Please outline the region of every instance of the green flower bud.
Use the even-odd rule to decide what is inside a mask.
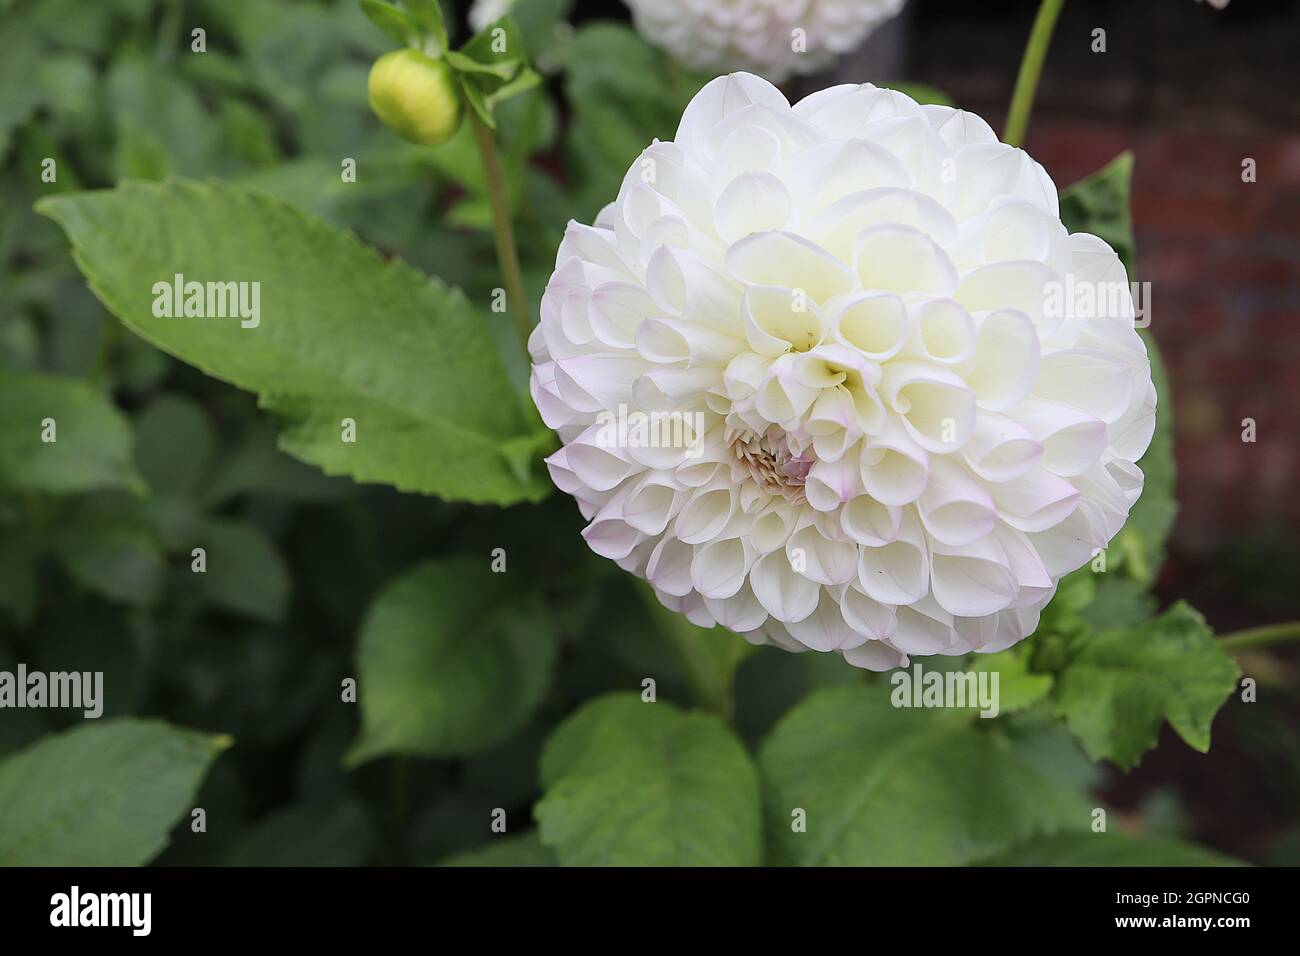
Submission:
[[[449,139],[458,128],[461,118],[461,105],[451,69],[444,61],[432,58],[415,49],[407,48],[386,53],[375,62],[369,74],[368,93],[371,107],[384,124],[409,141],[425,145],[436,145]]]

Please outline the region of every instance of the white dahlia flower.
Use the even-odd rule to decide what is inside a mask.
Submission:
[[[690,68],[707,71],[752,70],[780,83],[792,73],[805,74],[826,67],[836,58],[855,49],[873,31],[900,11],[906,0],[624,0],[632,11],[635,28],[648,40]]]
[[[1106,241],[1062,227],[1053,181],[1024,151],[1001,144],[983,119],[870,85],[830,87],[791,106],[777,89],[758,77],[738,73],[710,82],[688,106],[673,142],[655,142],[644,151],[593,226],[569,223],[531,340],[533,401],[564,444],[547,462],[555,483],[578,501],[589,547],[652,584],[661,601],[703,627],[719,623],[757,643],[841,653],[854,666],[887,670],[917,655],[999,651],[1031,634],[1060,577],[1084,564],[1119,531],[1143,486],[1140,458],[1152,436],[1156,397],[1124,267]]]

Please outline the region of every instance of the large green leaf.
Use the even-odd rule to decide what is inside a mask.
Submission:
[[[1034,755],[1021,753],[1016,742],[967,710],[894,708],[888,684],[835,686],[815,693],[780,720],[760,751],[770,862],[780,865],[957,865],[997,854],[1035,834],[1088,826],[1090,803],[1082,793],[1045,771]],[[801,810],[806,832],[797,831]]]
[[[262,405],[280,420],[282,448],[328,472],[453,499],[503,504],[544,497],[550,484],[529,464],[535,452],[552,438],[512,388],[481,315],[461,293],[396,261],[385,262],[353,238],[277,200],[224,185],[128,183],[116,189],[50,197],[37,206],[70,234],[77,262],[108,309],[152,343],[213,375],[259,394]],[[238,318],[167,318],[154,315],[154,284],[171,282],[178,273],[191,282],[260,282],[260,323],[246,328]],[[355,442],[344,441],[343,419],[355,421]]]
[[[540,772],[546,793],[535,809],[543,843],[553,848],[562,865],[758,865],[762,859],[762,842],[757,772],[742,745],[718,718],[700,713],[687,713],[666,702],[645,703],[635,693],[607,695],[584,706],[553,733],[543,753]]]
[[[0,865],[79,866],[126,866],[146,863],[166,845],[169,830],[191,807],[199,785],[213,759],[231,743],[228,738],[176,728],[161,722],[126,719],[92,723],[46,738],[0,762]]]
[[[1018,845],[1005,853],[985,861],[980,865],[997,866],[1145,867],[1238,866],[1241,862],[1207,849],[1171,838],[1156,836],[1129,836],[1117,833],[1080,832],[1043,837]]]
[[[354,764],[384,754],[400,753],[430,756],[460,756],[500,744],[523,725],[549,687],[555,654],[554,630],[540,601],[506,573],[492,573],[487,556],[480,560],[456,559],[425,562],[397,579],[376,598],[362,627],[358,651],[358,692],[363,720],[361,736],[348,757]]]
[[[103,488],[143,489],[143,483],[131,462],[131,434],[128,422],[106,398],[83,382],[35,373],[16,372],[0,369],[0,491],[17,492],[74,493]],[[54,420],[52,431],[46,432],[46,419]],[[54,441],[42,440],[48,434]]]
[[[1155,620],[1127,628],[1108,631],[1077,643],[1069,661],[1057,676],[1055,704],[1092,759],[1109,759],[1125,770],[1136,764],[1143,753],[1155,745],[1160,724],[1165,719],[1188,745],[1202,752],[1209,751],[1211,722],[1236,685],[1239,672],[1233,659],[1221,650],[1200,614],[1181,601]]]

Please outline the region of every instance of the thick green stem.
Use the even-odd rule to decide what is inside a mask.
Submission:
[[[1026,46],[1009,109],[1007,122],[1003,138],[1005,143],[1017,147],[1021,145],[1027,128],[1042,68],[1057,19],[1065,0],[1042,0]]]
[[[508,192],[494,135],[482,122],[472,108],[467,108],[468,119],[473,129],[483,165],[493,219],[497,254],[509,306],[515,318],[526,360],[528,356],[527,343],[531,328],[531,320],[524,292],[518,256],[511,225]]]
[[[1219,639],[1220,646],[1231,653],[1235,653],[1275,644],[1293,641],[1300,641],[1300,620],[1280,624],[1268,625],[1236,632]]]
[[[662,606],[648,585],[637,585],[657,631],[672,648],[697,706],[714,713],[730,724],[735,714],[733,679],[735,667],[745,654],[728,641],[725,645],[708,644],[708,639],[719,637],[690,623],[685,617]],[[733,635],[725,635],[739,642],[743,640]]]

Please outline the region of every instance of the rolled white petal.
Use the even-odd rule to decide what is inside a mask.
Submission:
[[[858,572],[858,581],[863,592],[880,602],[893,605],[905,605],[921,599],[929,590],[929,558],[919,522],[909,511],[904,511],[897,538],[885,545],[861,549]]]
[[[927,532],[934,541],[957,547],[968,545],[991,532],[998,519],[998,508],[986,484],[979,481],[961,465],[944,458],[935,458],[926,489],[917,502],[917,511]]]
[[[823,587],[816,610],[800,621],[787,623],[785,627],[793,638],[812,650],[824,652],[846,650],[864,643],[869,638],[848,625],[842,613],[838,599]]]
[[[1032,389],[1037,379],[1041,353],[1036,331],[1026,313],[1011,310],[996,310],[986,314],[979,323],[973,357],[964,377],[974,392],[979,406],[994,411],[1007,411],[1022,402]]]
[[[991,483],[986,487],[1004,521],[1021,531],[1034,532],[1046,530],[1059,524],[1072,512],[1080,496],[1078,489],[1068,481],[1040,467],[1005,482]]]
[[[974,617],[993,614],[1006,607],[1018,594],[1019,584],[1001,548],[993,537],[987,536],[958,548],[936,541],[931,549],[931,592],[937,604],[952,615]]]
[[[981,409],[976,416],[975,428],[962,450],[962,454],[971,471],[980,479],[987,482],[1003,482],[1020,476],[1038,464],[1044,455],[1044,447],[1027,428],[1009,417]]]
[[[779,621],[786,622],[801,620],[811,614],[816,607],[821,586],[805,575],[794,569],[785,550],[778,550],[764,555],[755,562],[751,572],[750,582],[756,596],[767,612]]]
[[[749,545],[737,537],[711,541],[706,544],[696,546],[691,568],[691,577],[694,588],[707,598],[725,599],[734,596],[745,583],[749,569],[757,556]]]
[[[810,522],[793,533],[786,543],[785,550],[792,566],[797,572],[822,585],[841,585],[853,580],[857,573],[859,548],[850,540],[834,540],[827,538],[816,525]]]
[[[925,490],[929,476],[929,455],[911,437],[900,421],[891,418],[883,435],[872,437],[863,449],[861,457],[862,481],[866,491],[883,504],[895,506],[908,504],[917,499]]]

